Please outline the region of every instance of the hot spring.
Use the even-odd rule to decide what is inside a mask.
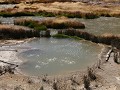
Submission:
[[[81,40],[65,39],[46,38],[45,38],[42,38],[31,41],[32,42],[22,44],[22,46],[26,46],[31,48],[32,49],[28,50],[22,52],[18,54],[18,58],[22,60],[23,60],[24,63],[20,66],[21,71],[24,72],[29,75],[40,76],[38,75],[44,74],[53,75],[62,73],[67,72],[69,72],[86,68],[90,65],[94,63],[98,60],[98,54],[99,54],[101,50],[101,46],[98,45],[90,42]]]

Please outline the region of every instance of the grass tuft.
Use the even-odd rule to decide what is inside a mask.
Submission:
[[[39,32],[35,30],[28,28],[20,26],[16,26],[15,24],[15,26],[11,25],[0,25],[0,39],[18,39],[27,38],[36,37],[40,37]]]
[[[22,19],[19,19],[21,20],[15,20],[14,23],[16,25],[26,26],[34,29],[38,31],[42,31],[47,30],[47,27],[45,25],[41,24],[40,25],[38,21],[28,20],[24,19],[26,20]]]
[[[61,38],[59,39],[64,38],[70,38],[70,36],[62,34],[56,34],[51,37],[56,38]]]
[[[86,26],[77,20],[75,20],[69,19],[65,17],[60,17],[58,18],[50,19],[40,20],[42,21],[37,21],[29,19],[16,19],[14,22],[14,24],[19,25],[27,26],[31,28],[35,28],[36,27],[40,29],[46,30],[46,28],[62,29],[69,28],[77,28],[84,29],[85,27]]]
[[[51,37],[55,38],[59,38],[60,39],[65,38],[69,38],[77,40],[81,40],[82,39],[76,36],[70,36],[62,34],[56,34]]]

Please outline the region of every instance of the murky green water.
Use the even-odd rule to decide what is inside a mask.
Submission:
[[[62,39],[46,38],[42,38],[40,39],[39,39],[32,41],[29,43],[24,44],[23,46],[27,46],[36,49],[33,49],[23,52],[18,55],[18,57],[26,62],[21,65],[20,69],[24,72],[25,72],[30,75],[37,75],[37,76],[42,74],[46,74],[50,75],[57,74],[69,71],[78,70],[85,68],[93,63],[97,60],[98,60],[98,54],[100,53],[101,47],[99,45],[91,43],[92,42],[84,41],[77,41],[69,39]]]

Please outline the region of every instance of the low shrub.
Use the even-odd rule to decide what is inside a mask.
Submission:
[[[39,31],[46,30],[47,30],[47,27],[44,25],[41,25],[34,27],[34,29]]]
[[[23,23],[23,26],[27,26],[31,28],[34,28],[38,26],[39,25],[32,21],[26,21],[24,25]]]

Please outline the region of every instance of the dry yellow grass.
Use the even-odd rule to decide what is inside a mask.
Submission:
[[[11,25],[0,25],[0,39],[15,39],[28,38],[35,37],[39,37],[39,32],[36,31],[32,29],[25,27],[19,26],[13,25],[15,26]]]
[[[26,22],[34,22],[39,25],[43,25],[47,27],[48,28],[62,29],[63,28],[85,28],[85,25],[81,23],[81,22],[77,20],[73,20],[65,17],[58,17],[60,18],[55,18],[47,19],[39,21],[32,20],[28,18],[29,19],[22,19],[24,18],[18,19],[17,18],[14,22],[15,24],[20,25],[25,25]]]
[[[28,31],[32,29],[29,28],[20,26],[14,25],[15,26],[11,25],[4,25],[0,24],[0,30],[7,30],[14,31],[12,30],[17,31],[21,30],[25,31],[23,30],[28,30]]]
[[[78,2],[73,2],[75,3],[71,2],[67,2],[61,3],[63,2],[59,3],[61,2],[56,2],[52,3],[46,3],[48,4],[40,3],[36,3],[31,5],[27,4],[21,4],[17,5],[19,6],[19,9],[17,10],[21,10],[24,11],[26,7],[27,8],[34,8],[32,7],[37,8],[37,11],[41,11],[52,12],[56,13],[60,12],[61,13],[65,12],[69,12],[76,13],[74,12],[89,13],[93,13],[98,15],[102,15],[102,14],[104,15],[109,14],[109,16],[116,16],[118,15],[119,17],[120,13],[120,5],[118,6],[114,6],[110,5],[106,6],[94,5],[88,5],[84,3]],[[32,9],[28,9],[28,11],[33,11]]]
[[[41,14],[42,13],[46,13],[50,15],[50,14],[53,15],[69,16],[76,17],[91,18],[96,18],[98,16],[111,16],[120,17],[120,5],[117,5],[109,4],[102,6],[104,5],[92,5],[84,3],[78,2],[55,2],[53,3],[41,3],[27,4],[21,3],[15,6],[19,8],[17,8],[9,9],[11,10],[7,9],[8,10],[4,9],[0,10],[0,11],[5,12],[15,13],[16,12],[37,12]]]

